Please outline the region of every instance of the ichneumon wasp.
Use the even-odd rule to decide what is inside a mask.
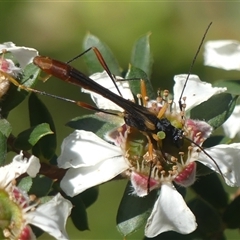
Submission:
[[[91,47],[70,61],[66,63],[46,57],[40,56],[36,56],[33,61],[33,63],[50,76],[54,76],[64,81],[89,90],[101,95],[114,103],[124,109],[124,112],[114,113],[99,109],[81,101],[76,101],[56,96],[19,85],[15,79],[11,78],[9,80],[20,88],[44,95],[51,96],[55,98],[71,102],[85,108],[110,114],[117,115],[124,118],[126,125],[139,131],[147,137],[149,147],[148,148],[150,163],[149,180],[151,174],[153,162],[153,145],[159,147],[164,159],[165,157],[165,152],[162,146],[165,142],[169,143],[178,149],[181,149],[185,140],[189,141],[203,151],[216,165],[220,173],[222,173],[215,161],[205,152],[201,146],[185,136],[184,135],[184,129],[173,126],[167,118],[163,117],[164,112],[161,112],[157,115],[151,112],[145,107],[123,98],[116,85],[115,85],[120,95],[114,93],[97,83],[87,76],[75,68],[69,65],[70,62],[91,50],[93,50],[96,56],[106,72],[114,84],[116,80],[109,69],[104,59],[98,49],[94,47]],[[182,99],[185,88],[193,66],[204,40],[207,32],[211,24],[210,23],[202,39],[199,47],[191,65],[188,76],[187,76],[179,101],[179,105],[181,112],[184,107]],[[159,132],[163,132],[165,134],[164,138],[160,139],[157,136]],[[150,188],[148,179],[148,192]],[[2,73],[7,77],[8,74]]]

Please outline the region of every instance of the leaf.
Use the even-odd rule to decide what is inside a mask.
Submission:
[[[9,122],[5,119],[0,119],[0,131],[5,137],[9,137],[10,133],[12,132],[12,128]]]
[[[99,190],[98,186],[94,187],[93,187],[84,191],[84,192],[80,194],[80,196],[86,208],[87,208],[94,203],[97,199],[99,194]]]
[[[198,237],[192,238],[193,239],[216,239],[216,235],[218,240],[219,239],[224,239],[223,230],[224,228],[222,220],[219,213],[210,205],[206,202],[200,198],[196,198],[192,200],[187,204],[196,217],[198,225],[195,235],[196,237],[199,233],[202,238]]]
[[[14,147],[20,150],[28,150],[32,148],[41,138],[45,136],[53,133],[50,128],[49,124],[45,123],[43,123],[25,130],[18,135],[14,142]]]
[[[71,214],[71,218],[74,225],[77,229],[81,231],[88,230],[89,230],[88,220],[87,215],[86,206],[85,206],[83,201],[82,200],[81,195],[79,195],[72,198],[68,198],[72,203],[74,207],[73,208]]]
[[[191,187],[199,196],[210,204],[215,208],[220,210],[226,208],[226,207],[228,203],[228,195],[224,189],[222,184],[216,173],[212,173],[204,176],[198,177],[198,179]]]
[[[11,84],[9,89],[6,95],[4,96],[3,101],[0,102],[1,111],[3,116],[7,116],[8,112],[14,108],[24,100],[25,98],[29,93],[28,91],[22,89],[18,89],[18,87],[13,84]],[[39,74],[40,70],[38,67],[31,63],[32,64],[27,65],[21,77],[17,81],[24,86],[28,87],[32,87],[37,81],[37,78]]]
[[[231,143],[231,139],[225,136],[215,135],[216,136],[211,136],[204,141],[202,147],[204,148],[208,148],[221,144],[229,144]]]
[[[190,113],[190,118],[193,119],[203,120],[207,122],[209,124],[215,129],[222,125],[228,118],[232,113],[236,104],[236,103],[238,96],[234,96],[234,98],[231,94],[227,93],[223,93],[212,96],[211,98],[192,109]]]
[[[52,158],[55,154],[57,144],[56,139],[56,132],[53,120],[50,113],[46,107],[38,98],[34,93],[32,93],[29,98],[28,104],[29,108],[30,125],[33,126],[43,123],[48,123],[50,127],[50,129],[55,133],[47,136],[46,136],[39,141],[38,142],[34,147],[32,151],[35,156],[48,160]]]
[[[117,227],[120,232],[125,236],[129,235],[128,234],[132,233],[138,229],[146,223],[146,221],[150,215],[151,211],[156,199],[157,193],[157,191],[152,191],[145,197],[140,198],[129,193],[132,191],[132,187],[130,182],[128,182],[122,199],[118,210],[117,217]]]
[[[228,206],[223,214],[223,220],[227,227],[231,229],[238,229],[240,225],[240,216],[239,212],[240,206],[240,197],[238,194],[238,196],[234,198],[234,199]]]
[[[101,40],[95,36],[89,33],[85,36],[83,43],[83,47],[84,51],[92,47],[96,47],[101,53],[106,63],[112,74],[116,75],[117,76],[121,76],[120,67],[117,61],[113,55],[113,54],[109,48],[105,43],[101,42]],[[84,55],[84,57],[90,73],[91,74],[98,72],[103,72],[103,70],[104,70],[96,56],[93,50],[91,50]]]
[[[48,195],[52,188],[54,182],[55,181],[43,175],[37,175],[32,181],[32,185],[30,189],[29,194],[33,194],[40,198],[40,197],[44,197]],[[42,187],[39,187],[40,186]]]
[[[215,81],[214,86],[219,87],[225,87],[227,88],[227,92],[232,94],[235,95],[239,95],[240,91],[240,80],[221,80],[216,82]]]
[[[149,98],[150,99],[156,99],[156,93],[153,89],[152,85],[146,73],[142,70],[134,66],[130,65],[127,73],[125,77],[127,79],[131,79],[127,82],[129,82],[130,88],[132,92],[135,96],[140,93],[141,93],[141,90],[140,79],[143,79],[145,82],[147,90],[147,95]],[[132,79],[137,79],[135,80],[130,80]]]
[[[28,193],[32,186],[33,182],[33,178],[32,178],[28,176],[29,177],[25,177],[20,180],[18,184],[18,187],[22,190]]]
[[[152,70],[153,61],[152,54],[151,55],[149,40],[151,33],[148,33],[137,40],[134,45],[132,50],[131,59],[131,64],[135,67],[140,69],[144,72],[145,72],[148,78],[150,78]]]
[[[0,166],[6,165],[5,164],[7,152],[7,138],[1,131],[0,133]]]
[[[103,139],[107,132],[112,130],[118,127],[122,124],[123,124],[123,119],[119,117],[112,116],[107,114],[100,113],[96,113],[96,114],[87,115],[80,117],[75,118],[68,122],[66,125],[72,128],[82,130],[94,132],[96,135]]]

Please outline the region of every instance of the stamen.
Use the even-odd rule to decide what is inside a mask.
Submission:
[[[142,105],[142,95],[141,94],[137,94],[138,104],[139,105],[143,106]]]

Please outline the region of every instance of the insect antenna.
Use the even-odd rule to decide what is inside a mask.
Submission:
[[[178,101],[180,110],[181,112],[183,109],[183,105],[181,100],[184,92],[191,73],[196,60],[202,46],[208,32],[212,24],[212,22],[210,22],[205,31],[198,48],[190,66],[190,68],[187,77],[183,86],[183,88],[180,96]],[[182,137],[196,146],[202,151],[203,151],[205,155],[213,161],[217,168],[220,174],[223,178],[224,179],[223,173],[222,172],[217,163],[200,145],[188,138],[184,136]],[[183,119],[183,116],[182,117]]]
[[[224,176],[216,161],[215,162],[214,158],[210,157],[212,156],[210,155],[205,151],[203,147],[200,146],[200,145],[188,138],[185,137],[183,138],[190,142],[196,146],[202,151],[204,152],[204,154],[212,160],[216,166],[219,172],[223,179],[224,179]]]
[[[66,62],[68,64],[72,62],[85,54],[91,50],[93,50],[99,62],[103,68],[107,73],[108,75],[111,79],[120,96],[122,96],[122,95],[116,83],[116,79],[114,75],[111,72],[108,66],[99,50],[95,47],[91,47],[89,48],[82,53],[76,56],[70,60]]]
[[[202,38],[199,46],[194,57],[190,66],[190,68],[188,72],[187,78],[186,79],[178,102],[179,104],[180,111],[182,111],[183,107],[183,105],[181,101],[184,92],[190,75],[192,71],[192,69],[194,65],[198,55],[202,46],[209,29],[211,27],[212,23],[211,21],[210,23],[205,31],[205,32]]]

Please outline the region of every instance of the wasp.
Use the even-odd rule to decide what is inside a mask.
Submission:
[[[177,128],[173,126],[167,118],[163,118],[159,119],[155,114],[151,113],[148,109],[129,100],[125,99],[118,95],[114,93],[97,83],[87,76],[75,68],[63,62],[46,57],[40,56],[36,56],[33,61],[41,70],[62,80],[89,90],[101,95],[110,100],[125,110],[119,115],[123,115],[123,117],[127,125],[135,128],[142,132],[149,134],[156,134],[159,132],[164,132],[166,135],[166,139],[170,140],[174,145],[178,148],[182,146],[183,138],[183,130]],[[98,55],[97,55],[103,62],[103,59],[99,51],[95,47],[94,50]],[[114,77],[111,74],[108,75],[112,78]]]
[[[75,85],[94,92],[106,98],[122,108],[125,112],[113,113],[97,108],[83,102],[68,99],[56,96],[33,89],[19,86],[20,88],[40,94],[49,96],[74,103],[85,108],[119,116],[123,118],[127,126],[134,128],[142,133],[147,137],[149,145],[149,153],[152,157],[152,145],[157,146],[160,150],[165,159],[164,143],[169,144],[169,143],[177,149],[183,148],[184,140],[187,140],[195,145],[205,152],[206,155],[214,161],[218,168],[221,174],[221,171],[212,157],[207,154],[202,147],[192,141],[185,136],[183,128],[178,128],[172,125],[172,123],[165,117],[160,117],[148,110],[145,106],[139,105],[129,100],[123,98],[117,86],[115,77],[113,76],[99,50],[95,47],[91,47],[67,63],[44,56],[37,56],[33,59],[33,63],[50,76],[53,76],[71,84]],[[70,65],[69,63],[81,56],[92,49],[99,61],[115,85],[119,93],[119,96],[108,89],[97,83],[89,77]],[[207,32],[211,24],[210,24],[206,30],[192,63],[179,100],[179,105],[181,112],[183,108],[183,105],[181,100],[192,68],[205,38]],[[163,139],[158,139],[158,133],[162,131],[165,135]],[[16,86],[16,81],[12,81]],[[149,177],[151,173],[151,166],[150,170]]]

